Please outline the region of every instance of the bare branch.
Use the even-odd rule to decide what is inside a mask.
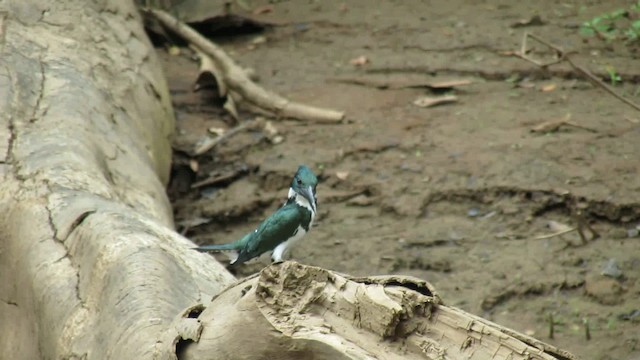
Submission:
[[[165,11],[154,9],[146,10],[155,17],[160,23],[180,36],[212,59],[223,74],[223,80],[229,90],[238,94],[245,100],[280,117],[329,123],[341,122],[345,116],[344,112],[315,107],[291,101],[279,95],[266,90],[249,79],[244,70],[231,59],[222,48],[210,41],[186,24],[180,21]]]

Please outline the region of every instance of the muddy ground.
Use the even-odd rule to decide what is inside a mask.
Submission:
[[[176,165],[172,194],[177,225],[198,244],[230,242],[253,228],[284,201],[291,177],[299,164],[309,164],[322,178],[318,187],[319,213],[317,224],[291,255],[297,261],[353,274],[409,274],[428,280],[440,291],[445,302],[562,347],[585,359],[640,359],[640,316],[631,312],[640,309],[640,240],[636,227],[640,222],[640,181],[638,177],[640,113],[592,84],[565,63],[543,70],[508,53],[520,49],[524,31],[530,31],[557,45],[575,51],[574,61],[606,80],[607,65],[621,75],[623,82],[614,89],[639,104],[640,72],[638,47],[582,37],[578,29],[580,22],[629,3],[622,1],[543,1],[535,3],[500,1],[376,1],[309,1],[250,2],[251,7],[271,6],[270,11],[255,17],[279,24],[261,33],[216,39],[241,65],[253,69],[265,87],[298,101],[347,111],[347,121],[332,125],[286,120],[272,121],[283,141],[275,144],[262,130],[244,132],[196,159],[199,170],[192,180],[216,179],[215,185],[180,191],[190,175],[184,166]],[[211,136],[206,129],[234,127],[233,120],[203,93],[190,92],[199,69],[186,48],[175,56],[160,48],[172,91],[178,122],[177,149]],[[412,104],[417,98],[444,94],[456,95],[459,101],[427,109]],[[601,236],[595,240],[585,225],[586,244],[576,231],[553,237],[540,237],[587,223]],[[562,126],[555,132],[539,124],[565,118],[582,127]],[[425,87],[451,80],[471,80],[471,84],[436,90]],[[535,58],[548,58],[551,53],[543,46],[532,42]],[[239,277],[260,270],[260,263],[240,268]],[[542,23],[522,24],[515,24],[539,14]],[[351,60],[364,56],[367,64],[351,64]],[[253,119],[250,112],[242,112],[242,118]],[[555,325],[550,339],[550,318]]]

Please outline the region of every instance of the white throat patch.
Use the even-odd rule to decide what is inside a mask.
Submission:
[[[313,208],[309,202],[305,197],[301,196],[292,189],[294,188],[290,188],[289,190],[288,197],[290,199],[293,197],[295,200],[296,204],[303,207],[307,209],[311,212],[311,221],[312,223],[315,216],[315,212]]]

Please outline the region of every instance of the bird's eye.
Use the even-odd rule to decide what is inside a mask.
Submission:
[[[296,180],[298,185],[302,185],[302,183],[301,179],[297,178]]]

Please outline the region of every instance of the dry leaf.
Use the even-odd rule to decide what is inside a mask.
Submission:
[[[541,87],[541,91],[544,92],[550,92],[556,89],[557,88],[557,84],[553,83],[552,84],[548,84]]]
[[[453,103],[458,101],[457,97],[453,95],[443,95],[445,96],[431,97],[422,97],[415,100],[413,104],[417,106],[426,108],[449,103]]]
[[[361,66],[365,65],[369,63],[369,59],[366,56],[362,55],[361,56],[354,58],[350,60],[350,63],[355,66]]]
[[[349,172],[347,171],[337,171],[336,173],[336,177],[341,180],[346,180],[349,174]]]

